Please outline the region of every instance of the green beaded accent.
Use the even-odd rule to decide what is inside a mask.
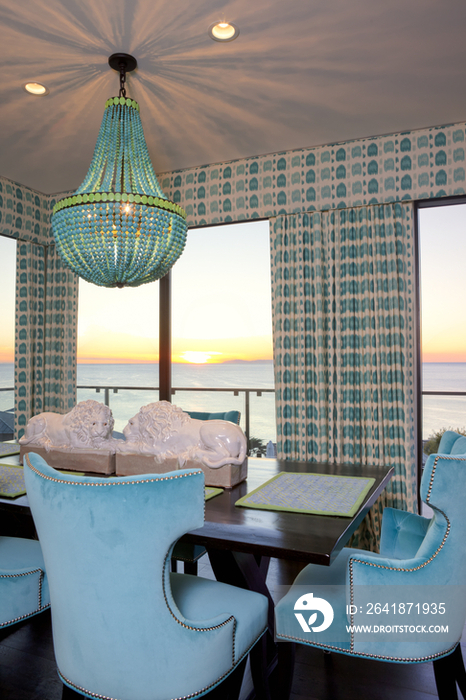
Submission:
[[[73,195],[58,201],[53,208],[52,227],[58,250],[65,263],[81,277],[100,286],[136,286],[159,279],[167,273],[184,249],[187,231],[185,211],[177,204],[168,200],[159,184],[151,164],[140,121],[138,103],[128,98],[113,97],[108,99],[92,162],[85,180]]]
[[[90,202],[99,202],[108,203],[113,202],[128,201],[132,203],[136,203],[156,209],[158,208],[173,212],[185,219],[187,218],[186,212],[178,205],[168,200],[162,200],[144,196],[134,195],[128,195],[125,199],[125,195],[110,193],[84,195],[81,197],[66,198],[57,202],[53,208],[53,215],[63,209],[72,207],[78,204]],[[76,199],[76,201],[71,200]]]

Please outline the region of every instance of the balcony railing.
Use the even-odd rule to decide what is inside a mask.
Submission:
[[[172,387],[172,395],[184,392],[209,393],[220,393],[227,394],[242,398],[241,406],[238,407],[241,414],[241,424],[248,440],[251,436],[251,423],[254,416],[254,412],[251,406],[251,397],[260,397],[264,394],[274,394],[275,390],[272,388],[214,387]],[[77,390],[88,390],[104,394],[103,398],[105,405],[111,407],[110,402],[111,395],[126,391],[139,392],[151,392],[154,397],[158,396],[159,386],[126,386],[104,385],[97,386],[93,384],[91,385],[78,385]],[[202,411],[209,410],[204,406],[182,406],[184,410],[197,410]],[[0,387],[0,392],[12,392],[12,399],[11,403],[14,404],[14,387]],[[229,410],[236,407],[229,405],[225,408],[213,407],[210,410],[214,411]],[[0,395],[0,410],[12,410],[9,405],[2,406],[2,398]],[[275,435],[268,435],[267,437],[275,442]],[[131,416],[127,415],[126,420]]]
[[[260,397],[264,394],[274,394],[274,388],[213,387],[172,387],[172,395],[183,392],[200,392],[231,394],[236,397],[241,396],[243,400],[240,409],[242,416],[241,423],[248,441],[251,435],[251,396]],[[89,390],[104,394],[104,403],[110,407],[110,394],[117,394],[121,391],[151,392],[154,396],[158,396],[159,386],[124,386],[104,385],[100,386],[92,385],[78,385],[77,390]],[[456,414],[450,411],[450,418],[443,418],[441,414],[435,415],[429,422],[428,432],[448,427],[461,427],[466,426],[466,405],[456,409]],[[423,390],[422,397],[432,396],[450,398],[455,397],[466,398],[466,391],[439,391]],[[0,399],[3,404],[2,392],[9,392],[14,393],[13,387],[0,387]],[[186,410],[208,410],[204,408],[182,407]],[[425,419],[428,413],[428,407],[424,406],[423,414]],[[0,406],[0,410],[6,410],[11,407]],[[430,412],[435,413],[435,408],[431,408]]]
[[[175,395],[182,392],[213,393],[233,394],[234,397],[243,397],[243,410],[241,410],[242,419],[241,422],[244,426],[244,432],[248,441],[251,435],[251,396],[261,397],[264,394],[273,394],[275,389],[269,388],[205,387],[172,387],[171,394]],[[117,394],[121,391],[142,391],[151,392],[155,395],[160,390],[158,386],[151,387],[131,386],[112,386],[78,385],[77,390],[93,390],[97,393],[104,392],[104,404],[110,407],[110,398],[111,394]],[[188,408],[182,407],[186,410],[208,410],[204,408]]]

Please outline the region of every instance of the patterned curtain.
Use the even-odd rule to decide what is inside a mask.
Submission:
[[[15,433],[17,440],[23,435],[26,424],[33,415],[46,411],[62,413],[69,411],[76,403],[76,351],[78,284],[78,277],[66,268],[57,254],[54,245],[41,245],[31,242],[17,241],[15,367]]]
[[[394,466],[395,476],[360,528],[354,545],[371,549],[377,548],[381,513],[385,505],[416,511],[416,484],[414,415],[415,407],[414,259],[411,203],[393,203],[319,212],[281,216],[271,220],[272,293],[277,424],[277,451],[279,459]]]

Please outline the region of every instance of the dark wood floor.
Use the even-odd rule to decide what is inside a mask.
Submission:
[[[297,656],[291,700],[430,700],[437,698],[432,663],[408,666],[357,659],[336,654],[327,655],[318,650],[298,646]],[[26,622],[0,631],[0,700],[59,700],[61,696],[61,684],[56,673],[51,632],[50,615],[46,612]],[[272,594],[276,595],[280,586],[291,582],[298,571],[291,563],[272,561],[268,581]],[[212,574],[205,556],[201,562],[199,574],[210,578]],[[246,675],[241,698],[246,698],[250,689],[250,678]]]

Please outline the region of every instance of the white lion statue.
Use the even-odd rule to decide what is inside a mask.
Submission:
[[[123,430],[125,441],[116,441],[116,452],[147,454],[153,455],[157,462],[176,457],[181,468],[188,460],[195,460],[211,468],[217,468],[227,465],[241,465],[245,460],[247,448],[246,438],[240,427],[230,422],[221,420],[212,420],[204,421],[193,419],[179,408],[166,401],[161,401],[146,405],[130,420]]]
[[[53,448],[86,448],[115,450],[114,444],[118,441],[111,439],[114,421],[110,407],[93,400],[79,402],[69,413],[63,415],[51,412],[45,412],[32,417],[29,421],[24,434],[19,441],[21,445],[35,445],[44,447],[48,453]]]

